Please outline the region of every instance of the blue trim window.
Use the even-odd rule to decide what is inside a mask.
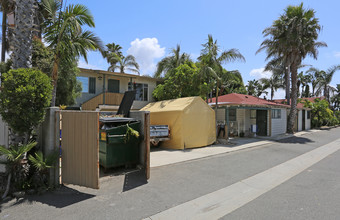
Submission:
[[[96,92],[96,78],[94,77],[88,77],[78,76],[77,79],[81,84],[82,86],[82,93],[88,93],[95,94]]]
[[[82,93],[88,93],[89,91],[89,78],[87,77],[78,76],[77,79],[81,84],[82,88]]]

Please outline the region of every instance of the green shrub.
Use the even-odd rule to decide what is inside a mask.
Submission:
[[[31,132],[35,128],[43,121],[45,113],[45,108],[49,106],[51,98],[52,88],[50,78],[45,74],[38,70],[32,69],[22,69],[11,70],[7,73],[3,73],[2,78],[2,82],[0,96],[0,113],[2,117],[13,130],[20,135]]]

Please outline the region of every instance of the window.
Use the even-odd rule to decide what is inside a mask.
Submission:
[[[272,111],[271,115],[272,119],[280,119],[281,117],[281,109],[272,109]]]
[[[136,92],[135,100],[140,101],[148,101],[148,84],[137,83],[133,83],[129,82],[128,86],[128,90],[131,91],[131,90],[135,90]]]
[[[311,111],[307,111],[307,119],[310,119],[311,117]]]
[[[82,88],[82,92],[85,93],[89,93],[94,94],[96,89],[96,78],[94,77],[85,77],[79,76],[81,77],[77,77],[77,79],[80,83],[81,81]]]
[[[252,119],[256,119],[256,110],[251,110],[250,115],[251,120]]]
[[[229,121],[236,121],[236,109],[229,109]]]

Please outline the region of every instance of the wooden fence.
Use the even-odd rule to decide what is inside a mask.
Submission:
[[[103,104],[103,99],[104,93],[103,93],[96,96],[86,102],[85,101],[82,105],[82,110],[92,111],[96,110],[96,109],[98,106]],[[105,95],[105,104],[110,105],[120,105],[121,102],[124,95],[125,94],[116,93],[112,93],[106,92]]]
[[[61,162],[62,170],[62,183],[74,184],[97,189],[99,188],[99,112],[91,112],[61,111],[61,140],[62,158]]]

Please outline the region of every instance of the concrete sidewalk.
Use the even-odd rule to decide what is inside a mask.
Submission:
[[[150,167],[157,167],[172,164],[193,160],[216,155],[226,153],[232,152],[249,148],[258,147],[266,145],[275,143],[275,141],[287,138],[294,137],[298,137],[320,131],[321,130],[311,130],[307,131],[303,131],[293,134],[285,134],[272,137],[243,138],[231,138],[228,144],[225,145],[221,144],[211,145],[206,147],[182,150],[161,149],[153,149],[150,154],[151,159],[150,162]]]

